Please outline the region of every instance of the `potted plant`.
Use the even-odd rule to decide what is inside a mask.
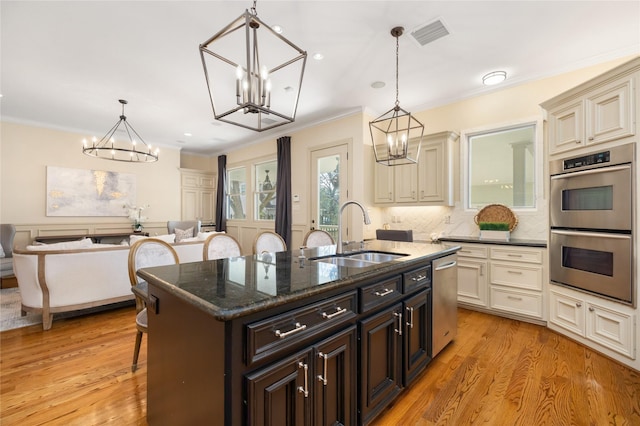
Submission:
[[[509,241],[510,238],[509,223],[503,222],[479,222],[480,236],[480,240],[485,239],[500,240]]]

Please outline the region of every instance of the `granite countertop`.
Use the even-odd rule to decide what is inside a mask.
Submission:
[[[521,246],[547,248],[547,242],[542,240],[538,240],[516,239],[511,238],[509,241],[493,240],[480,239],[478,236],[473,237],[469,236],[465,237],[463,236],[447,236],[439,239],[440,241],[447,242],[472,243],[478,243],[496,245],[502,245]]]
[[[364,251],[377,251],[407,255],[395,260],[361,268],[340,266],[323,262],[313,262],[310,258],[328,256],[335,253],[335,246],[327,246],[304,250],[305,259],[298,258],[302,250],[282,252],[147,268],[138,271],[138,275],[149,282],[201,309],[222,321],[239,317],[301,299],[393,271],[395,269],[421,265],[425,262],[457,251],[459,247],[446,247],[441,244],[382,241],[365,241]]]

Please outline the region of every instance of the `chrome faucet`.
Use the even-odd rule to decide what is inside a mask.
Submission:
[[[364,224],[368,225],[372,223],[367,212],[363,205],[356,201],[352,200],[353,201],[347,201],[342,204],[340,208],[338,220],[338,236],[336,250],[336,254],[343,254],[342,241],[342,214],[344,210],[348,205],[353,204],[358,206],[362,211],[364,219]]]

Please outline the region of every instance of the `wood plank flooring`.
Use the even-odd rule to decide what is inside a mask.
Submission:
[[[542,327],[467,310],[459,309],[459,337],[441,353],[411,387],[375,421],[374,425],[640,425],[640,373],[633,371]],[[1,426],[20,425],[146,425],[146,337],[141,348],[138,372],[130,371],[135,332],[133,306],[76,318],[55,321],[52,329],[44,333],[39,325],[0,333],[0,422]]]

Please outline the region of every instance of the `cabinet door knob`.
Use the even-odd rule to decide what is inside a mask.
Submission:
[[[591,312],[593,312],[596,310],[591,306],[587,309]]]
[[[576,307],[578,307],[578,308],[582,307],[582,303],[580,302],[576,302]]]

